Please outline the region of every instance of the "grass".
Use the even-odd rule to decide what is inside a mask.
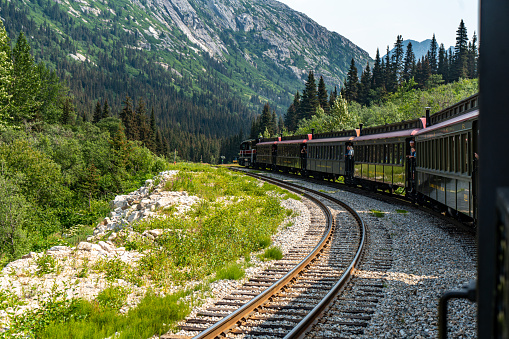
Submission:
[[[237,263],[233,263],[217,271],[216,278],[218,280],[238,280],[244,277],[245,275],[245,271],[242,266]]]
[[[80,338],[101,339],[109,337],[122,338],[147,338],[164,334],[178,321],[182,320],[190,311],[189,305],[181,301],[183,297],[188,295],[193,291],[185,291],[166,296],[157,296],[149,291],[137,307],[131,310],[125,315],[121,315],[109,306],[104,306],[97,302],[81,300],[76,300],[72,302],[67,310],[60,309],[59,315],[64,318],[43,319],[48,321],[47,325],[32,332],[35,337],[43,339],[48,338],[60,339],[69,338]]]
[[[45,252],[44,254],[35,259],[36,267],[37,265],[36,273],[38,276],[42,276],[46,274],[54,273],[58,273],[59,269],[59,266],[57,261],[53,256],[49,255]]]
[[[383,218],[385,214],[386,213],[376,210],[372,209],[371,212],[372,215],[378,218]]]
[[[408,211],[400,209],[396,209],[396,212],[400,214],[407,214],[408,212]]]
[[[264,253],[260,255],[260,259],[265,261],[270,260],[278,260],[282,259],[283,255],[281,249],[278,247],[271,247],[267,249],[266,249]]]
[[[267,249],[262,255],[265,261],[281,258],[282,254],[279,248],[268,248],[271,244],[271,238],[283,221],[295,213],[281,206],[281,200],[293,197],[288,192],[229,171],[198,164],[180,164],[176,167],[181,171],[176,178],[165,185],[167,189],[187,191],[191,195],[196,195],[203,199],[183,215],[176,215],[173,210],[166,214],[165,219],[154,219],[140,222],[133,226],[134,233],[125,231],[119,232],[113,241],[117,247],[124,246],[128,249],[139,251],[142,255],[136,265],[130,265],[117,258],[109,260],[100,260],[93,265],[84,261],[78,265],[78,277],[85,277],[100,271],[111,285],[98,294],[96,300],[67,299],[62,295],[48,298],[37,310],[28,311],[13,319],[5,336],[45,338],[147,338],[165,333],[189,312],[193,299],[181,300],[194,292],[189,291],[167,296],[158,295],[154,292],[149,292],[140,303],[126,314],[118,312],[125,305],[129,292],[129,288],[116,286],[117,282],[121,279],[137,286],[147,286],[157,291],[166,291],[170,286],[183,285],[190,281],[202,280],[209,282],[215,279],[241,279],[244,275],[252,253]],[[38,259],[38,273],[43,274],[58,271],[58,263],[53,257],[46,255]],[[163,234],[155,239],[143,238],[140,233],[151,229],[164,229]],[[238,260],[243,258],[245,264],[236,264]],[[9,296],[5,294],[4,299],[9,303]]]

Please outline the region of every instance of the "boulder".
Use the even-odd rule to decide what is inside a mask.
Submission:
[[[161,236],[164,232],[164,230],[162,229],[152,229],[154,230],[150,230],[147,232],[151,234],[155,237]]]
[[[70,251],[70,248],[66,246],[54,246],[47,250],[52,252],[65,251]]]
[[[92,249],[92,245],[94,244],[87,242],[80,242],[77,247],[78,250],[89,251],[93,250]]]
[[[128,195],[117,195],[114,200],[110,202],[110,208],[113,209],[121,208],[124,209],[128,203],[127,201]]]
[[[101,249],[107,252],[111,252],[115,251],[115,246],[111,246],[113,245],[107,243],[103,241],[101,241],[97,244],[101,247]]]

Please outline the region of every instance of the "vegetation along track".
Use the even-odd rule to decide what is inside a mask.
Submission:
[[[197,338],[211,338],[220,336],[233,337],[237,336],[248,337],[297,337],[305,333],[345,285],[359,262],[364,248],[366,231],[362,220],[354,210],[342,202],[317,191],[285,183],[280,180],[265,178],[248,174],[303,195],[309,203],[318,206],[322,213],[312,213],[311,225],[301,243],[297,244],[283,259],[278,261],[255,277],[207,310],[197,314],[197,318],[189,319],[180,327],[187,336]],[[160,338],[180,338],[184,337],[168,334]]]

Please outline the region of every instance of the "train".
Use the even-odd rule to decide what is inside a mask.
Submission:
[[[243,141],[240,146],[238,164],[244,167],[297,174],[322,180],[338,181],[342,183],[372,191],[380,191],[400,196],[418,204],[432,208],[442,213],[446,213],[464,223],[475,225],[477,220],[478,172],[478,136],[479,98],[476,94],[432,115],[428,108],[424,117],[385,125],[363,128],[362,124],[356,129],[325,133],[278,137],[265,139],[251,139]]]

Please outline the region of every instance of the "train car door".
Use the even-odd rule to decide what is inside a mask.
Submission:
[[[345,145],[345,182],[346,180],[348,184],[349,183],[353,180],[354,172],[354,151],[353,144],[350,142],[346,142]]]

